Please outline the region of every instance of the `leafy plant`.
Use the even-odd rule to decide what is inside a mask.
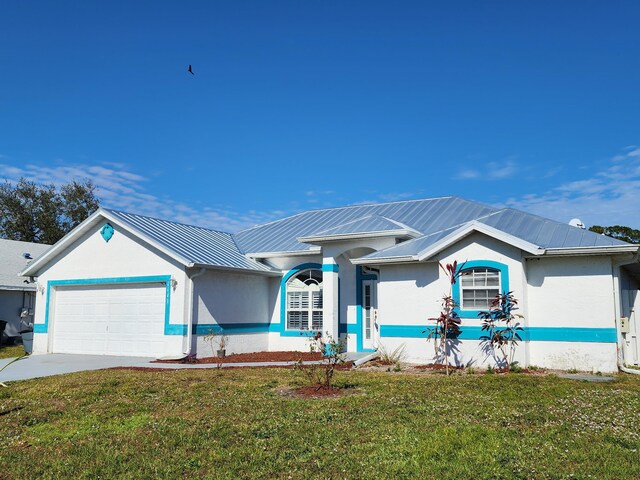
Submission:
[[[346,344],[347,338],[335,340],[328,332],[324,338],[321,332],[316,332],[310,339],[310,351],[313,353],[322,353],[322,360],[318,363],[306,363],[300,358],[294,368],[305,376],[310,385],[314,386],[318,385],[318,390],[322,388],[333,389],[333,379],[336,367],[346,361],[346,355],[342,352]]]
[[[378,362],[383,365],[397,365],[404,361],[406,357],[406,345],[403,343],[391,351],[382,345],[379,345],[378,350],[379,355]]]
[[[0,372],[1,372],[7,368],[10,365],[18,361],[23,359],[29,355],[25,353],[25,354],[12,360],[5,365],[1,368],[0,367]],[[1,382],[0,381],[0,386],[5,388],[9,388],[8,387],[5,383]]]
[[[444,358],[446,375],[449,375],[449,353],[451,340],[457,338],[461,332],[461,320],[456,310],[457,305],[452,296],[452,288],[462,274],[464,263],[458,268],[458,264],[455,260],[454,263],[445,265],[439,264],[440,268],[444,271],[449,280],[449,293],[443,297],[441,305],[442,309],[438,317],[428,319],[437,323],[434,327],[423,331],[423,333],[428,333],[427,339],[433,339],[434,343],[435,355]]]
[[[509,370],[514,363],[513,359],[518,342],[522,340],[520,334],[524,330],[516,320],[523,318],[522,316],[513,312],[517,309],[518,302],[511,292],[497,295],[492,301],[488,311],[481,311],[478,315],[482,322],[482,330],[488,333],[481,337],[486,349],[490,351],[494,357],[499,356],[499,367]]]

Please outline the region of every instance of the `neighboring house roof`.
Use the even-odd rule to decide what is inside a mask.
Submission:
[[[25,258],[24,254],[29,254],[31,258],[35,258],[41,255],[50,248],[50,245],[39,244],[28,242],[0,239],[0,290],[8,290],[35,291],[35,285],[25,283],[25,279],[20,274],[25,268],[31,260]]]
[[[106,220],[114,223],[150,244],[177,261],[188,267],[224,268],[248,271],[259,273],[275,273],[270,267],[245,256],[238,248],[231,234],[210,229],[113,210],[100,208],[65,237],[55,244],[47,254],[37,259],[24,271],[22,275],[33,275],[40,267],[70,246],[79,236],[92,227]]]

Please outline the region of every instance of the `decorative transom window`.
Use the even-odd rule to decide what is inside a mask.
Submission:
[[[287,310],[286,325],[288,330],[322,330],[323,320],[323,312],[322,271],[317,269],[307,269],[299,272],[288,280],[286,286],[286,302]]]
[[[460,277],[461,299],[461,308],[473,310],[485,310],[489,309],[491,302],[500,292],[500,270],[489,268],[473,268],[464,271]]]

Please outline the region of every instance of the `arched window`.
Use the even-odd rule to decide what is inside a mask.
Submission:
[[[460,277],[461,301],[460,307],[465,310],[488,310],[492,301],[501,291],[501,286],[500,271],[494,268],[476,267],[477,268],[464,269]]]
[[[322,282],[322,271],[318,269],[306,269],[299,272],[288,280],[286,284],[286,325],[288,330],[322,330],[323,317],[322,312],[323,305]]]

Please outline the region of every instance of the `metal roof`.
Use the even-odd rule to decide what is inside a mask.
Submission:
[[[351,237],[376,233],[388,235],[397,234],[400,236],[409,236],[413,237],[422,235],[420,233],[399,222],[377,215],[369,215],[332,228],[315,233],[307,237],[298,237],[298,241],[303,242],[307,242],[314,239]]]
[[[0,239],[0,290],[19,290],[28,291],[35,290],[35,285],[24,283],[24,277],[18,275],[31,262],[23,256],[28,253],[32,258],[36,258],[46,252],[50,247],[50,245],[39,244],[27,242]]]
[[[424,235],[440,231],[455,225],[460,225],[498,211],[498,209],[456,197],[437,198],[388,203],[350,206],[337,208],[309,211],[239,232],[233,236],[243,252],[248,253],[289,251],[303,251],[309,249],[309,245],[299,242],[298,238],[311,236],[319,232],[328,230],[368,216],[379,216],[402,224]]]
[[[402,226],[416,231],[422,236],[371,254],[365,258],[383,258],[412,256],[417,255],[471,222],[479,222],[542,249],[558,249],[623,246],[627,243],[573,226],[510,208],[500,209],[455,197],[440,198],[367,205],[361,205],[304,212],[297,215],[239,232],[234,237],[240,248],[247,253],[309,250],[309,245],[298,240],[308,240],[314,237],[328,237],[356,233],[377,232],[387,230],[397,230]]]
[[[143,234],[153,241],[197,266],[222,267],[267,272],[273,272],[271,268],[247,257],[240,251],[231,234],[224,232],[133,214],[114,210],[100,209],[126,225]]]

